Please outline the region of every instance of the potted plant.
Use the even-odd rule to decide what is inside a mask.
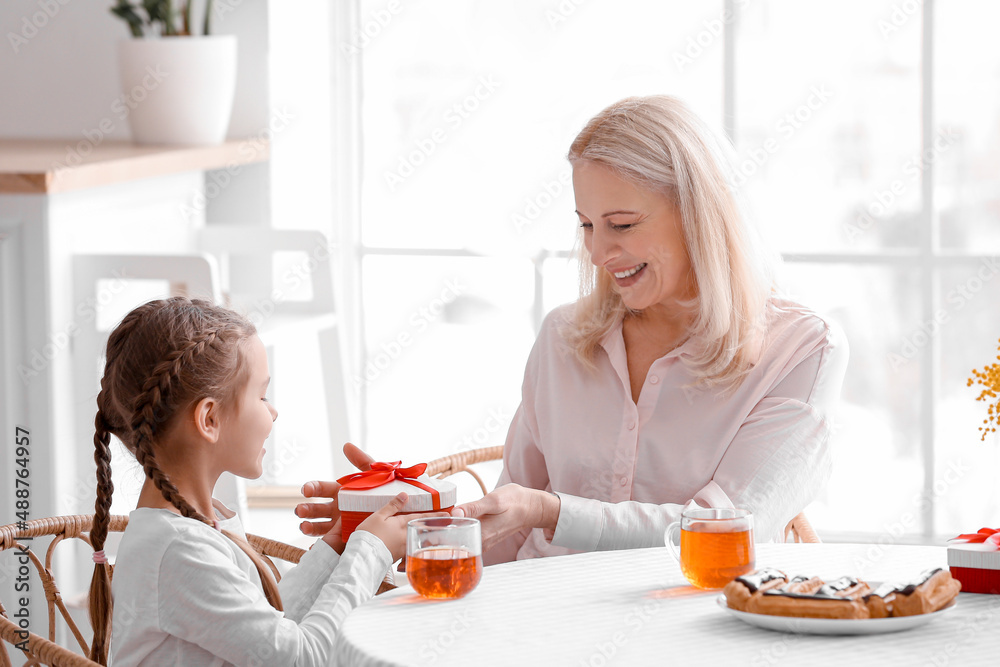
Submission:
[[[192,21],[193,1],[175,2],[171,0],[118,0],[109,11],[126,22],[133,38],[122,42],[119,49],[119,61],[123,95],[122,101],[136,144],[218,144],[224,142],[230,118],[236,83],[237,45],[235,35],[211,35],[212,0],[206,0],[200,36],[194,34]]]

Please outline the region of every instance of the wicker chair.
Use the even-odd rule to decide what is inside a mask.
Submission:
[[[503,455],[503,446],[495,446],[467,451],[433,460],[427,464],[426,474],[443,478],[465,471],[474,477],[485,495],[488,491],[481,477],[469,466],[481,462],[501,459]],[[786,542],[805,543],[820,543],[819,539],[804,513],[800,513],[789,522],[784,531]]]
[[[68,538],[77,538],[90,545],[89,533],[94,515],[71,515],[27,521],[21,529],[16,523],[0,527],[0,558],[9,549],[23,549],[31,545],[17,540],[29,537],[53,537],[45,554],[44,564],[28,547],[27,553],[41,581],[48,607],[48,639],[33,633],[28,636],[25,667],[43,664],[70,667],[93,667],[98,664],[83,656],[55,643],[57,609],[85,655],[89,654],[89,646],[67,609],[52,572],[52,557],[56,545]],[[271,559],[276,558],[296,564],[306,551],[299,548],[248,533],[248,541],[261,554],[279,580],[281,575]],[[7,611],[0,601],[0,635],[4,641],[14,645],[21,643],[20,627],[9,618]],[[112,516],[108,532],[122,532],[128,523],[128,516]],[[0,643],[0,666],[8,667],[12,665],[6,645]]]
[[[484,495],[488,493],[485,483],[482,479],[470,466],[477,463],[501,459],[503,455],[503,445],[470,450],[436,459],[429,462],[425,471],[427,475],[443,478],[462,472],[466,472],[474,477],[478,483]]]

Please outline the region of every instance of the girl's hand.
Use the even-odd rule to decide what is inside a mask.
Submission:
[[[387,504],[377,511],[373,513],[358,526],[358,530],[364,530],[378,537],[385,545],[391,553],[393,562],[397,561],[405,555],[406,549],[406,538],[407,522],[414,517],[410,515],[396,516],[394,515],[403,508],[409,496],[405,492],[401,492]]]
[[[412,513],[399,516],[394,515],[401,510],[407,501],[408,496],[405,492],[401,492],[385,506],[368,517],[358,526],[358,530],[366,530],[380,539],[390,551],[394,562],[406,555],[407,523],[411,520],[419,518],[450,517],[447,512]]]
[[[544,491],[524,487],[512,483],[497,488],[479,500],[457,506],[451,512],[452,516],[476,518],[480,520],[481,524],[483,551],[487,550],[508,536],[523,529],[541,528],[545,530],[547,540],[551,538],[557,524],[561,502],[558,496]]]

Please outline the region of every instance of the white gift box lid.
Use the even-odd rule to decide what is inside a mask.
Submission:
[[[995,570],[1000,570],[1000,552],[993,543],[948,542],[947,555],[949,567],[956,567]]]
[[[340,510],[346,512],[374,512],[380,509],[401,492],[408,493],[408,500],[400,512],[412,512],[433,511],[433,500],[430,492],[415,485],[396,479],[372,489],[341,489],[338,494],[338,505]],[[438,491],[440,499],[440,507],[444,509],[455,505],[457,497],[457,488],[454,483],[423,474],[416,478],[417,481]]]

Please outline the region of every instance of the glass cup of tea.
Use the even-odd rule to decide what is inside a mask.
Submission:
[[[675,558],[679,561],[682,573],[691,584],[702,589],[721,589],[733,579],[753,571],[755,566],[755,553],[753,535],[753,517],[749,510],[713,508],[708,509],[696,508],[683,511],[680,522],[672,523],[665,532],[666,545]],[[678,529],[680,533],[680,554],[677,553],[673,538]]]
[[[417,593],[426,598],[461,598],[473,590],[480,581],[483,569],[481,550],[481,528],[478,519],[451,517],[436,517],[411,520],[407,525],[406,573],[409,582]]]

